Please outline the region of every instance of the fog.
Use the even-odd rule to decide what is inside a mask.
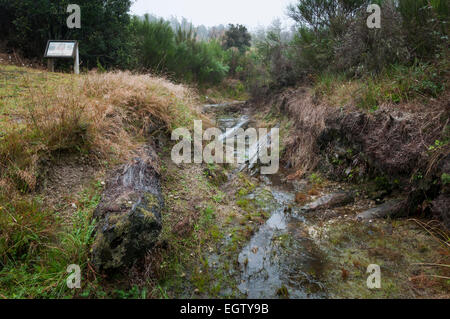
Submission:
[[[252,29],[261,26],[268,26],[274,19],[278,17],[285,23],[289,23],[289,19],[286,15],[286,9],[289,4],[296,1],[292,0],[166,0],[162,1],[150,0],[137,0],[132,7],[132,14],[141,15],[148,13],[156,15],[160,17],[167,18],[174,16],[179,18],[184,17],[195,25],[213,26],[222,24],[235,23],[243,24]]]

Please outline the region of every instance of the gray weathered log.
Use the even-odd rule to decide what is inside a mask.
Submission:
[[[156,243],[161,230],[161,213],[164,203],[161,191],[159,170],[157,156],[151,147],[147,147],[144,151],[142,156],[116,170],[107,181],[101,201],[94,214],[98,222],[95,236],[96,236],[91,252],[91,260],[96,269],[100,271],[117,269],[132,265],[134,261],[144,256]]]
[[[353,202],[354,200],[354,195],[350,192],[339,192],[327,195],[326,195],[313,202],[302,207],[301,210],[306,212],[311,211],[315,211],[325,209],[329,209],[344,206]]]
[[[400,211],[404,208],[404,200],[393,200],[384,204],[368,210],[361,213],[357,216],[357,220],[360,221],[384,218],[388,216],[394,216],[398,215]]]

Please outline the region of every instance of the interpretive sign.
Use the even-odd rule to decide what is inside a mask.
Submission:
[[[52,59],[59,58],[75,58],[74,69],[74,73],[79,75],[79,59],[78,46],[78,42],[73,40],[49,40],[46,47],[44,58],[48,58],[48,66],[50,71],[54,71],[54,60]]]
[[[74,58],[76,53],[77,45],[77,41],[55,41],[49,40],[47,46],[46,51],[44,57],[47,58]]]

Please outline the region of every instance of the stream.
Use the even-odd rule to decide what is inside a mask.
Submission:
[[[264,197],[263,204],[265,211],[269,213],[270,217],[258,230],[239,254],[240,280],[238,288],[241,293],[252,299],[262,299],[284,297],[303,299],[308,298],[326,298],[327,296],[324,286],[320,279],[323,268],[322,258],[319,250],[305,232],[305,220],[300,212],[294,212],[295,195],[303,186],[281,181],[281,172],[275,175],[261,176],[261,182],[255,190],[247,196],[248,201]],[[225,138],[234,133],[236,129],[241,128],[245,129],[253,123],[248,116],[223,111],[229,104],[213,105],[214,110],[223,110],[217,117],[217,123],[222,132],[232,128],[220,138]],[[238,171],[245,171],[251,175],[257,173],[251,154],[244,168],[240,166]],[[259,145],[251,145],[246,141],[247,150],[257,149]]]
[[[256,143],[252,145],[246,138],[245,163],[236,165],[229,170],[228,183],[222,186],[224,192],[236,196],[234,204],[240,207],[230,207],[236,214],[225,222],[228,227],[216,254],[207,256],[214,271],[214,280],[219,277],[216,295],[227,298],[273,299],[278,298],[307,299],[336,298],[374,298],[378,299],[419,298],[436,295],[435,289],[442,289],[442,293],[448,293],[448,285],[435,285],[427,290],[413,281],[421,274],[432,276],[441,275],[434,269],[424,269],[424,265],[434,260],[441,260],[441,243],[431,236],[414,220],[388,217],[398,209],[403,194],[394,192],[382,195],[384,188],[370,180],[360,184],[329,180],[319,172],[314,172],[304,179],[296,178],[298,173],[282,167],[275,175],[261,175],[259,170],[260,164],[255,155],[264,145]],[[241,129],[258,128],[259,124],[242,105],[231,103],[205,106],[205,112],[209,113],[223,133],[220,137],[222,141]],[[380,288],[369,288],[369,268],[374,265],[379,266]]]

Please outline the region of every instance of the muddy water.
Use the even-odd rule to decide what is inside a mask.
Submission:
[[[240,282],[238,288],[242,294],[250,298],[323,298],[327,296],[320,277],[324,266],[320,252],[313,242],[309,239],[304,231],[305,225],[301,213],[292,211],[295,199],[295,194],[298,190],[291,184],[280,182],[281,178],[277,176],[261,177],[262,182],[253,193],[248,195],[248,199],[263,202],[263,209],[270,213],[270,217],[264,225],[259,229],[240,253],[238,258],[240,269]],[[246,128],[251,122],[248,116],[236,114],[219,115],[216,122],[223,132],[230,128],[228,135],[224,133],[223,137],[225,138],[239,128]],[[247,144],[247,148],[252,150],[252,145]]]

